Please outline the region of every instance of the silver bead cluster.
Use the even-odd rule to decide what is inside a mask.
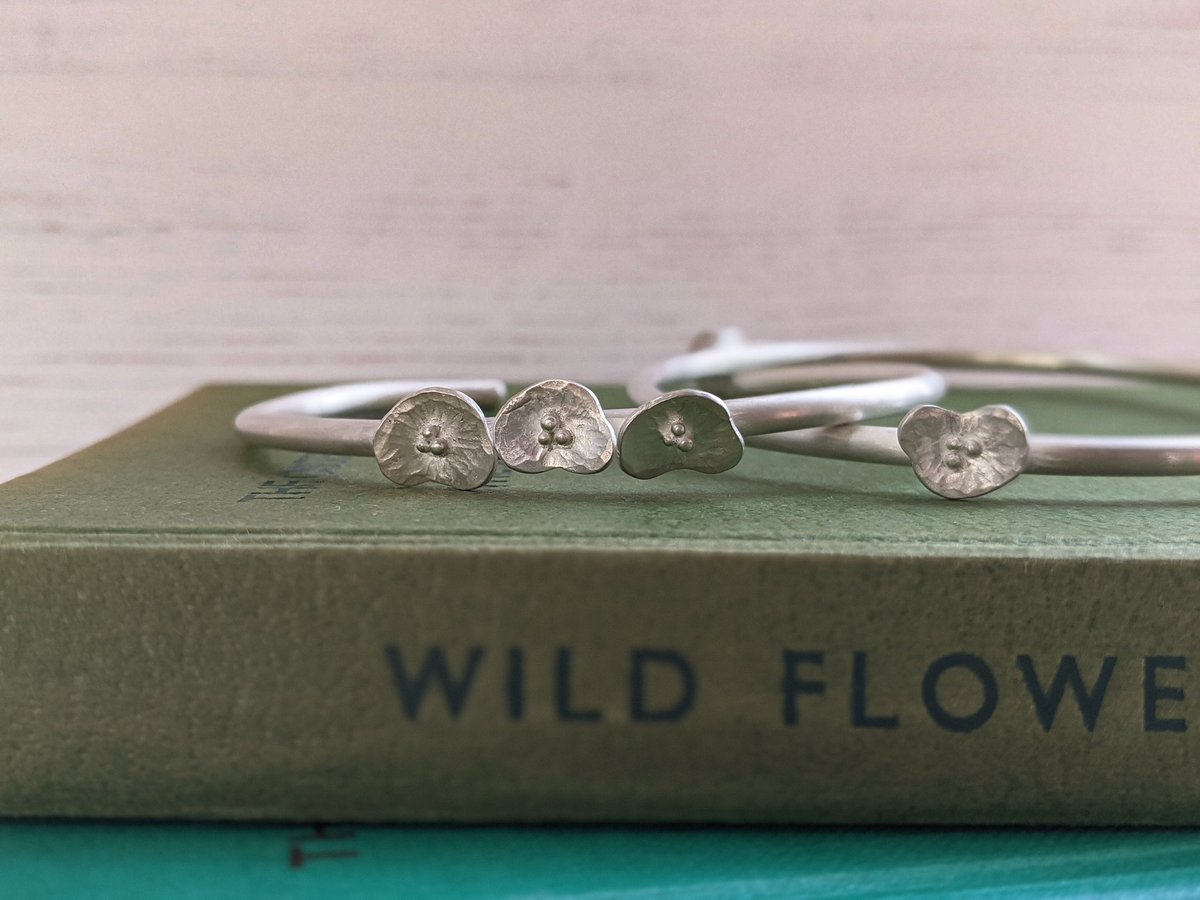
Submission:
[[[540,421],[541,431],[537,437],[538,444],[544,447],[548,447],[553,444],[559,447],[569,447],[574,441],[574,435],[570,429],[564,427],[560,417],[552,413],[544,416]]]
[[[423,428],[420,433],[420,438],[415,446],[419,453],[426,453],[440,457],[446,455],[450,445],[441,437],[441,427],[429,425]]]
[[[686,424],[681,420],[673,423],[670,427],[669,434],[664,434],[662,438],[664,446],[673,447],[684,453],[690,452],[694,446],[694,441],[692,437],[686,436],[688,430]]]
[[[975,459],[979,457],[983,450],[982,444],[977,440],[971,439],[964,441],[957,437],[951,437],[944,442],[945,453],[942,459],[943,464],[949,468],[955,470],[961,469],[965,465],[964,452],[967,458]]]

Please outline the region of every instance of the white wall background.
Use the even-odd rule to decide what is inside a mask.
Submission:
[[[1081,348],[1200,359],[1200,5],[1195,0],[923,3],[636,0],[610,3],[269,0],[184,2],[8,0],[0,3],[0,479],[94,440],[203,380],[490,374],[615,380],[638,362],[679,348],[698,327],[736,322],[759,336],[908,338],[924,343]]]

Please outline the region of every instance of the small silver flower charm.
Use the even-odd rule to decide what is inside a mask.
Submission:
[[[456,390],[432,387],[404,397],[384,417],[373,439],[374,452],[381,470],[386,477],[405,488],[435,481],[462,490],[471,490],[486,484],[492,476],[496,463],[496,454],[483,412],[471,397]]]
[[[958,499],[977,497],[995,490],[1014,480],[1022,472],[1028,453],[1027,429],[1019,414],[1007,405],[988,406],[962,414],[936,406],[921,406],[910,411],[899,424],[898,437],[900,445],[912,463],[915,474],[929,490],[945,498]]]
[[[579,383],[554,379],[531,385],[510,398],[498,412],[495,421],[495,442],[500,458],[512,469],[525,473],[538,473],[558,468],[577,474],[592,474],[604,470],[611,462],[615,451],[615,434],[595,394]]]
[[[734,423],[724,402],[713,394],[696,390],[680,390],[667,393],[639,407],[622,425],[618,440],[620,463],[623,470],[634,477],[649,479],[673,470],[688,469],[709,474],[723,472],[738,464],[743,454],[744,440]]]

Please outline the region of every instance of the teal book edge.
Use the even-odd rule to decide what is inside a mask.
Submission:
[[[1190,831],[775,829],[751,828],[529,828],[198,825],[0,822],[1,896],[25,900],[270,897],[279,900],[325,900],[330,897],[353,897],[357,900],[515,898],[747,898],[1021,897],[1026,898],[1193,896],[1200,879],[1200,835]]]
[[[1200,610],[1200,478],[1025,478],[978,502],[946,502],[929,495],[906,470],[749,451],[740,467],[717,477],[680,472],[642,483],[613,468],[594,476],[500,474],[487,488],[467,493],[432,487],[402,490],[384,480],[372,461],[243,448],[230,429],[236,411],[286,386],[217,386],[200,391],[118,436],[0,489],[0,810],[2,814],[314,821],[1186,824],[1200,822],[1200,776],[1196,776],[1195,637]],[[1039,431],[1182,432],[1200,425],[1187,391],[1145,391],[978,393],[951,398],[960,409],[1000,400],[1014,403]]]

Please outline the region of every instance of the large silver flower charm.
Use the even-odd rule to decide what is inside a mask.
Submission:
[[[502,460],[512,469],[526,473],[538,473],[557,468],[578,474],[591,474],[604,470],[612,460],[615,449],[615,434],[595,394],[582,384],[563,380],[547,380],[525,388],[507,401],[497,414],[495,421],[496,448]]]
[[[915,474],[929,490],[945,498],[960,499],[981,496],[1007,484],[1021,473],[1028,455],[1027,429],[1019,414],[1007,405],[988,406],[962,414],[936,406],[920,406],[909,412],[899,424],[898,437],[900,445],[912,463]]]
[[[483,412],[475,401],[457,390],[432,387],[402,398],[384,417],[373,439],[374,452],[381,470],[386,477],[405,488],[433,481],[464,490],[479,488],[490,480],[496,466],[496,454]]]
[[[688,469],[711,474],[725,471],[738,464],[743,455],[744,441],[723,401],[711,393],[695,390],[680,390],[667,393],[639,407],[622,425],[618,441],[621,468],[636,478],[649,479],[676,469]]]

